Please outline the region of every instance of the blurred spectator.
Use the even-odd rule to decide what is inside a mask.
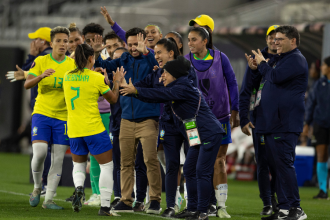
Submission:
[[[328,199],[327,185],[328,167],[327,163],[328,159],[328,146],[330,143],[330,104],[329,100],[330,92],[330,57],[324,58],[321,68],[323,77],[316,81],[308,97],[306,109],[307,109],[304,129],[303,130],[303,136],[307,137],[309,134],[309,129],[311,124],[313,123],[313,138],[315,139],[317,159],[317,174],[319,186],[320,190],[318,195],[314,196],[314,199]]]

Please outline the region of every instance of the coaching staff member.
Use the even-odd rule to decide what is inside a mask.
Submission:
[[[302,220],[308,218],[300,206],[300,199],[299,192],[294,164],[295,158],[295,149],[298,138],[303,129],[304,115],[305,111],[304,104],[304,94],[307,89],[308,75],[308,65],[306,59],[297,48],[300,42],[300,36],[296,28],[292,26],[281,26],[275,29],[276,34],[275,39],[278,54],[275,59],[267,63],[260,50],[253,52],[258,65],[258,72],[262,77],[261,85],[257,94],[257,99],[255,103],[257,113],[256,128],[256,132],[259,136],[258,141],[265,143],[270,168],[275,173],[276,189],[276,193],[278,197],[278,207],[280,210],[268,217],[261,218],[266,220],[273,219]]]

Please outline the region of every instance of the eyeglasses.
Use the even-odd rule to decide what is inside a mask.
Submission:
[[[279,41],[280,42],[286,39],[287,38],[274,38],[274,42]]]

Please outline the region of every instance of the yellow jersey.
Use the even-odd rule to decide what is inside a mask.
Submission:
[[[84,137],[93,135],[98,134],[106,130],[102,122],[98,107],[98,100],[99,96],[105,94],[110,90],[109,86],[105,84],[105,77],[101,74],[85,68],[84,71],[80,71],[73,73],[67,72],[64,76],[64,81],[63,85],[64,89],[64,94],[68,111],[68,134],[69,138]]]
[[[45,72],[47,69],[51,69],[56,70],[54,74],[48,77],[43,78],[38,84],[38,96],[37,94],[34,110],[32,114],[41,114],[51,118],[67,121],[67,110],[65,101],[64,96],[63,86],[64,74],[68,71],[75,69],[75,62],[72,58],[65,56],[64,60],[60,62],[56,61],[52,56],[52,54],[37,57],[32,65],[31,69],[29,71],[29,75],[38,76]]]

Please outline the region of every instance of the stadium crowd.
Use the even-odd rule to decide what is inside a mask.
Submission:
[[[324,60],[321,67],[322,77],[311,86],[307,101],[307,110],[305,114],[305,94],[308,83],[308,63],[299,50],[300,36],[295,26],[273,25],[268,28],[265,38],[267,46],[262,50],[252,50],[253,55],[244,54],[248,62],[240,93],[233,69],[227,56],[213,45],[212,38],[214,27],[213,19],[207,15],[200,15],[189,21],[188,45],[190,52],[184,56],[182,35],[174,31],[164,34],[157,25],[149,24],[143,29],[135,27],[125,31],[112,18],[105,7],[101,7],[101,13],[114,31],[104,34],[104,27],[94,23],[87,24],[81,31],[73,22],[69,27],[41,28],[28,35],[32,40],[27,62],[6,76],[13,81],[26,79],[24,87],[31,90],[32,125],[31,134],[33,153],[31,164],[34,186],[29,202],[32,207],[39,206],[41,194],[46,196],[41,208],[48,209],[64,209],[53,201],[62,173],[63,160],[66,150],[70,148],[73,164],[74,194],[66,200],[72,202],[73,211],[80,212],[82,204],[100,206],[98,215],[111,216],[121,212],[144,212],[158,215],[162,211],[160,207],[162,186],[160,164],[164,171],[167,209],[162,213],[163,217],[194,219],[206,219],[210,216],[231,218],[226,209],[228,191],[226,161],[228,146],[232,141],[231,130],[240,125],[243,133],[253,137],[259,192],[264,206],[261,211],[262,219],[276,219],[299,220],[308,219],[300,205],[300,199],[294,163],[296,146],[300,135],[308,136],[313,125],[317,154],[317,172],[320,191],[316,198],[327,198],[327,168],[330,112],[327,97],[330,92],[330,57]],[[90,173],[92,196],[85,202],[84,185],[86,173]],[[183,164],[184,198],[180,194],[181,168]],[[181,208],[182,200],[186,200],[186,207]],[[113,193],[115,198],[110,202]]]

